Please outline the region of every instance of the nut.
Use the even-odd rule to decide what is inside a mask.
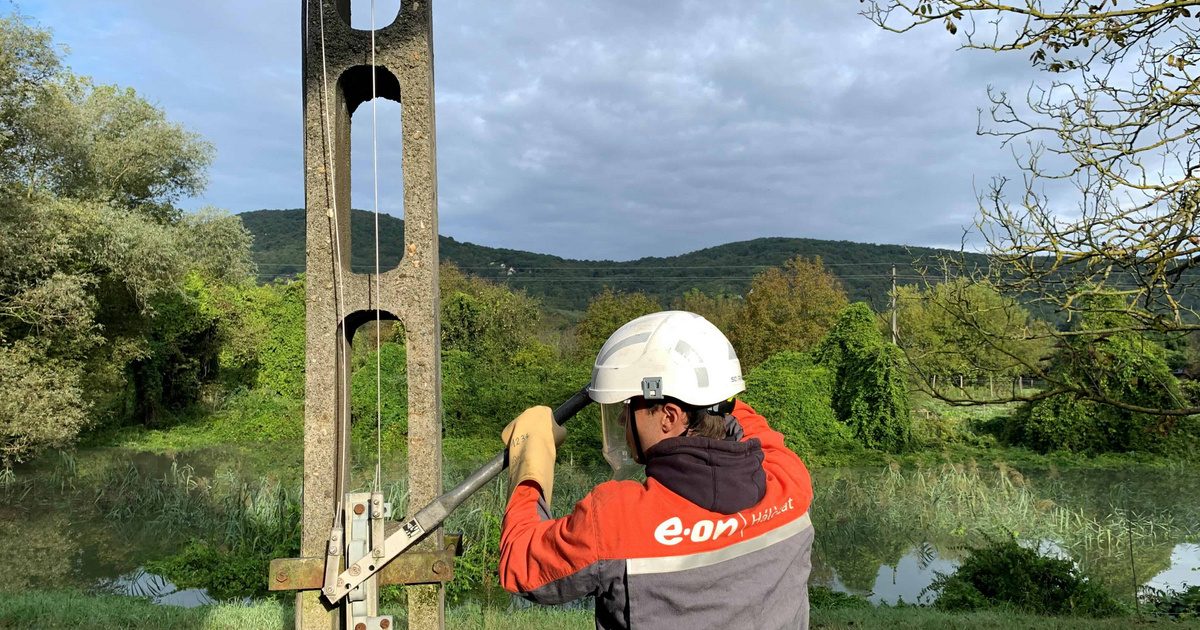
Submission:
[[[366,624],[361,622],[355,625],[355,630],[366,630]]]
[[[390,620],[386,618],[380,620],[379,625],[382,630],[387,630],[390,626]]]
[[[445,572],[448,568],[445,562],[441,560],[434,561],[434,563],[432,568],[434,573],[439,575]]]
[[[355,564],[349,568],[349,572],[352,576],[356,576],[361,573],[361,569],[359,565]]]
[[[286,571],[278,571],[275,576],[276,581],[282,583],[288,581],[289,577]]]
[[[359,503],[354,506],[353,510],[356,515],[362,515],[366,509],[364,504]]]

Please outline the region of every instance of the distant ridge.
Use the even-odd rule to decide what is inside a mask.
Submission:
[[[913,284],[916,280],[912,262],[955,253],[941,249],[796,238],[773,237],[730,243],[671,257],[649,257],[627,262],[572,260],[550,255],[478,245],[440,236],[440,257],[471,274],[509,284],[541,299],[548,308],[570,311],[583,310],[590,298],[606,286],[625,291],[641,291],[659,298],[668,307],[672,299],[695,287],[709,294],[745,294],[752,276],[765,267],[779,266],[794,256],[819,257],[841,279],[851,300],[866,301],[878,310],[887,304],[892,264],[896,266],[900,284]],[[260,282],[293,275],[304,271],[304,210],[254,210],[239,215],[247,229],[254,235],[253,258],[258,265]],[[352,269],[363,273],[374,270],[373,234],[375,217],[367,211],[353,210],[351,216]],[[394,268],[402,256],[403,221],[389,215],[380,215],[381,268]],[[983,256],[969,255],[982,263]]]

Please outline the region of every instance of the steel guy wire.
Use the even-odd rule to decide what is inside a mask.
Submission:
[[[323,122],[326,166],[326,191],[329,208],[328,214],[333,226],[335,291],[335,315],[339,324],[338,328],[344,335],[344,298],[342,260],[337,204],[337,182],[332,142],[333,138],[328,102],[329,88],[327,77],[327,62],[324,11],[325,0],[317,0],[319,8],[320,38],[322,70],[322,90],[321,105]],[[348,418],[344,412],[349,395],[345,344],[340,337],[334,352],[337,359],[338,397],[335,417],[339,418],[337,442],[337,459],[338,465],[337,478],[341,479],[343,486],[348,482],[343,477],[346,470],[346,452],[348,448],[344,438],[347,433]],[[340,493],[333,519],[336,527],[343,508],[343,499]]]
[[[372,95],[372,152],[374,203],[374,233],[376,322],[375,348],[376,370],[376,451],[375,474],[373,492],[381,492],[381,329],[380,258],[379,233],[379,189],[377,135],[377,104],[378,100],[377,89],[376,41],[375,20],[375,0],[371,0],[371,72]]]

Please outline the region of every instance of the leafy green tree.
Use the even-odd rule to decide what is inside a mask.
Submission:
[[[820,258],[808,259],[797,257],[786,262],[782,268],[770,268],[756,275],[737,317],[729,326],[728,333],[744,368],[752,368],[770,356],[782,350],[808,351],[814,348],[831,328],[848,301],[840,281],[825,268]]]
[[[538,303],[523,292],[476,277],[464,274],[451,264],[442,264],[440,278],[441,300],[441,329],[443,350],[457,350],[495,361],[512,362],[522,350],[537,343],[536,337],[541,315]]]
[[[852,432],[846,424],[839,421],[833,410],[832,401],[835,374],[829,368],[815,364],[810,356],[792,351],[784,351],[773,356],[750,371],[746,377],[746,392],[740,397],[771,422],[772,426],[784,435],[788,448],[803,456],[853,450],[857,446]]]
[[[582,319],[576,327],[576,352],[581,359],[593,359],[609,336],[627,322],[638,317],[663,310],[661,304],[655,299],[639,292],[631,293],[623,293],[607,288],[592,299]]]
[[[917,384],[928,389],[933,380],[938,379],[948,383],[952,377],[961,375],[968,378],[993,377],[1012,378],[1028,373],[1028,365],[1038,365],[1051,351],[1049,326],[1035,319],[1014,300],[1003,296],[989,283],[957,278],[921,289],[901,286],[898,290],[898,318],[899,342],[918,378]]]
[[[903,355],[897,347],[885,341],[879,330],[875,315],[865,303],[855,303],[845,309],[832,329],[815,352],[817,363],[833,372],[832,407],[839,420],[849,425],[856,438],[866,447],[888,451],[900,451],[912,442],[912,429]]]
[[[722,331],[728,331],[739,316],[744,302],[741,297],[722,294],[711,296],[697,288],[693,288],[674,300],[672,304],[672,309],[693,312],[706,318]]]
[[[1097,340],[1089,336],[1072,337],[1058,348],[1047,371],[1049,388],[1039,399],[1026,404],[1008,423],[1007,436],[1010,441],[1042,451],[1065,450],[1093,453],[1164,450],[1177,435],[1180,423],[1190,424],[1178,414],[1164,414],[1157,411],[1184,408],[1189,404],[1167,362],[1165,349],[1148,337],[1127,331],[1123,295],[1109,292],[1090,297],[1089,313],[1074,327],[1081,332],[1108,331]],[[1096,392],[1102,400],[1077,393],[1084,387]]]
[[[155,422],[167,411],[195,402],[217,366],[216,313],[204,304],[212,283],[247,281],[253,268],[249,260],[249,236],[238,219],[210,211],[183,218],[173,201],[200,188],[211,153],[210,146],[166,119],[163,113],[128,90],[94,84],[62,68],[47,34],[10,17],[0,18],[0,158],[0,310],[0,387],[14,403],[0,435],[1,466],[22,460],[47,447],[64,445],[90,424],[130,419]],[[50,381],[62,384],[52,392],[37,391]]]
[[[77,200],[102,201],[163,223],[179,219],[180,211],[172,204],[181,196],[200,192],[205,182],[205,171],[213,155],[211,146],[176,123],[168,121],[163,112],[127,88],[94,84],[89,78],[75,75],[61,67],[47,33],[26,25],[14,17],[0,18],[0,36],[5,52],[0,57],[0,128],[0,152],[7,167],[0,172],[0,181]]]

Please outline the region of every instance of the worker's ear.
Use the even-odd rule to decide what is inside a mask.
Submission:
[[[659,420],[663,434],[673,435],[679,433],[680,429],[686,432],[688,420],[686,412],[677,403],[669,402],[662,406],[662,414]]]

